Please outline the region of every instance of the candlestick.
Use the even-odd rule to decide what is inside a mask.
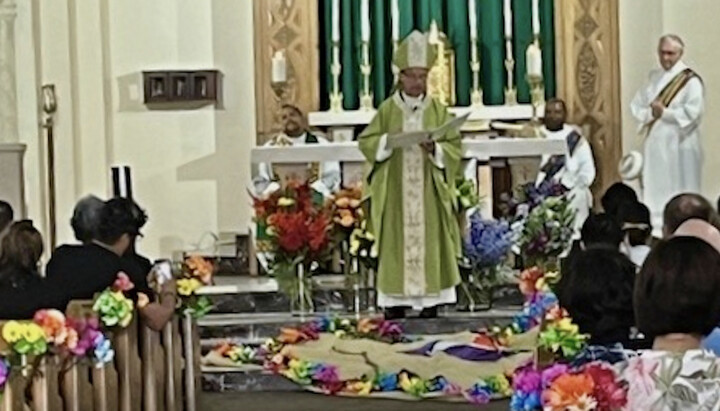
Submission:
[[[534,36],[539,36],[540,32],[540,27],[539,4],[539,0],[533,0],[532,3],[532,24],[533,32]]]
[[[340,42],[340,0],[332,0],[332,9],[331,13],[332,19],[332,42]]]
[[[478,56],[478,42],[477,38],[471,38],[471,68],[473,75],[473,87],[471,93],[471,102],[473,107],[478,107],[483,105],[483,95],[479,77],[481,65]]]
[[[545,100],[545,94],[542,69],[542,55],[538,36],[536,36],[534,41],[528,48],[526,53],[527,69],[527,79],[530,86],[530,92],[531,102],[533,106],[533,117],[537,119],[537,110],[540,105],[544,104]]]
[[[373,110],[373,98],[370,92],[370,82],[371,68],[369,54],[369,43],[365,40],[362,44],[362,52],[363,60],[360,66],[360,70],[363,77],[363,90],[360,95],[360,108],[363,110]]]
[[[369,0],[361,0],[361,42],[370,42],[370,17],[369,4]]]
[[[517,91],[514,85],[514,70],[515,62],[512,51],[512,37],[506,37],[506,49],[507,53],[506,56],[505,65],[507,73],[507,86],[505,92],[505,105],[513,105],[517,104]]]
[[[272,70],[271,81],[274,83],[284,83],[287,79],[286,59],[285,56],[284,51],[276,51],[272,58]]]
[[[475,0],[468,0],[468,7],[470,35],[471,41],[477,38],[477,22],[476,5]]]
[[[503,16],[504,18],[504,22],[505,38],[511,38],[513,33],[512,26],[512,17],[511,0],[504,0],[504,12]]]
[[[331,66],[331,72],[333,79],[333,88],[330,97],[330,105],[331,111],[338,112],[343,111],[343,107],[342,103],[343,97],[340,91],[339,79],[342,68],[340,61],[340,51],[339,42],[333,42],[333,62]]]
[[[542,77],[543,74],[542,69],[542,56],[541,51],[537,42],[534,42],[529,45],[526,52],[526,67],[528,76],[533,76]]]
[[[398,0],[392,0],[391,7],[392,39],[395,44],[399,41],[399,24],[400,24]]]

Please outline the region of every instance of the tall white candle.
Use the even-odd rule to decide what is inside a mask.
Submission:
[[[511,0],[504,0],[504,19],[505,37],[512,37],[513,30],[512,27],[512,17]]]
[[[542,76],[542,56],[540,48],[533,42],[528,48],[526,52],[526,62],[527,74],[530,76]]]
[[[370,42],[370,17],[369,4],[369,0],[361,0],[361,40],[364,42]]]
[[[332,3],[332,42],[340,42],[340,0],[333,0]]]
[[[540,25],[539,4],[539,0],[533,0],[532,3],[532,23],[533,33],[535,36],[539,35],[540,31]]]
[[[391,9],[392,36],[392,40],[395,42],[399,41],[399,27],[400,21],[398,0],[392,0]]]
[[[285,56],[284,51],[276,51],[272,59],[272,83],[281,83],[287,81],[287,73],[286,60]]]
[[[471,40],[477,39],[477,20],[476,7],[475,0],[468,0],[468,8],[469,20],[470,36]]]

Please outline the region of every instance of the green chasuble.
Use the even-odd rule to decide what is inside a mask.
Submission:
[[[435,151],[442,150],[434,159],[420,147],[416,146],[390,151],[381,147],[383,136],[391,140],[394,133],[434,129],[452,118],[445,106],[430,97],[425,97],[415,106],[410,106],[398,92],[381,104],[377,114],[358,139],[360,148],[369,164],[366,192],[370,199],[370,226],[378,242],[379,263],[378,276],[378,290],[391,297],[410,298],[438,296],[444,290],[451,289],[454,297],[454,288],[460,281],[458,261],[461,252],[459,228],[454,215],[456,204],[454,184],[460,170],[461,140],[457,132],[449,133],[438,141]],[[385,151],[385,155],[378,157],[378,151]]]

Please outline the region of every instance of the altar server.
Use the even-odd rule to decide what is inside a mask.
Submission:
[[[409,147],[390,149],[387,144],[400,133],[430,130],[447,122],[450,118],[447,108],[427,94],[427,77],[438,52],[429,44],[427,35],[414,30],[398,47],[392,61],[399,71],[398,91],[381,104],[375,117],[358,139],[369,168],[367,192],[370,198],[370,212],[371,226],[376,238],[379,255],[378,284],[378,304],[386,309],[386,318],[404,317],[406,307],[422,309],[421,317],[429,318],[437,316],[437,306],[456,302],[455,286],[460,282],[457,260],[461,253],[459,228],[454,215],[456,202],[453,185],[460,172],[461,144],[459,133],[452,130],[436,142],[427,142]]]
[[[308,129],[305,116],[299,108],[293,105],[285,104],[282,108],[283,131],[264,145],[292,146],[311,144],[328,144],[328,139],[312,134]],[[340,163],[335,161],[329,161],[320,163],[309,163],[311,178],[311,188],[328,198],[339,188],[341,181]],[[270,194],[281,188],[271,164],[261,162],[258,166],[258,173],[253,180],[256,195],[262,197]]]
[[[566,123],[567,117],[567,109],[564,101],[560,99],[550,99],[546,104],[544,122],[541,132],[546,138],[563,140],[567,142],[567,153],[563,155],[550,156],[546,155],[542,157],[539,173],[537,179],[537,184],[552,180],[558,182],[568,189],[572,207],[576,212],[575,222],[574,226],[576,239],[580,237],[580,231],[592,208],[593,200],[590,188],[596,176],[596,170],[591,146],[576,128]]]
[[[643,179],[644,197],[643,201],[650,209],[654,236],[661,237],[663,210],[667,202],[674,196],[682,192],[700,192],[702,153],[699,128],[704,108],[704,91],[702,78],[682,61],[684,42],[676,35],[665,35],[659,40],[658,55],[661,68],[651,71],[647,84],[637,92],[631,104],[632,113],[639,123],[641,135],[645,138]]]

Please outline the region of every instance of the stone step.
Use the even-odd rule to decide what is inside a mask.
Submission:
[[[239,369],[220,367],[203,367],[202,372],[202,390],[205,392],[256,392],[260,391],[269,392],[292,392],[303,391],[303,388],[284,377],[261,369]]]

